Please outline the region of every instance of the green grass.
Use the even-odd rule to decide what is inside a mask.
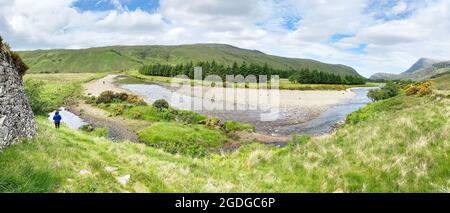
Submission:
[[[98,73],[67,73],[63,74],[27,74],[24,79],[25,81],[29,80],[33,80],[40,81],[44,83],[42,94],[42,100],[46,103],[49,110],[54,110],[59,107],[63,105],[65,98],[70,97],[78,97],[82,96],[82,89],[81,85],[86,82],[99,78],[104,77],[106,74]]]
[[[442,75],[434,79],[432,79],[434,83],[433,87],[436,89],[441,90],[450,90],[450,74],[444,74],[446,75]]]
[[[46,50],[26,51],[18,52],[25,62],[30,68],[28,73],[57,72],[63,73],[70,72],[101,72],[120,71],[139,68],[144,64],[152,64],[156,63],[167,64],[178,64],[190,62],[205,61],[215,61],[222,64],[231,64],[235,61],[241,64],[244,60],[248,63],[254,63],[262,65],[265,63],[274,68],[285,69],[293,68],[298,69],[306,68],[313,69],[317,69],[322,71],[345,75],[358,75],[354,69],[348,66],[327,64],[312,60],[287,58],[268,55],[258,51],[242,49],[227,45],[217,44],[198,44],[194,45],[166,46],[119,46],[95,48],[76,50]]]
[[[250,125],[252,124],[247,124],[239,122],[233,121],[225,121],[222,127],[222,129],[226,132],[232,132],[245,131],[249,131],[251,132],[255,130],[254,126]]]
[[[186,154],[194,156],[204,156],[210,152],[217,152],[223,145],[230,140],[221,132],[214,129],[210,129],[202,125],[184,125],[172,122],[163,122],[161,123],[156,123],[143,130],[139,134],[139,139],[148,145],[161,148],[168,152],[175,154],[177,153]]]

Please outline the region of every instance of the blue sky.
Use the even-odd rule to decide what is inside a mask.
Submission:
[[[224,43],[250,49],[255,49],[271,54],[288,57],[313,59],[329,63],[350,65],[366,77],[376,72],[385,72],[398,73],[404,71],[420,57],[450,60],[450,1],[446,0],[322,0],[318,1],[304,0],[199,0],[192,1],[180,0],[57,0],[12,0],[0,2],[0,33],[17,50],[61,48],[81,48],[112,45],[151,45],[156,44],[167,45],[197,43]]]
[[[74,7],[83,11],[108,11],[120,9],[119,3],[123,8],[129,10],[133,11],[139,8],[139,9],[151,12],[153,12],[157,10],[159,6],[159,0],[118,0],[114,1],[108,0],[79,0],[73,3],[73,7]]]
[[[353,37],[356,35],[349,34],[335,33],[337,34],[333,34],[330,38],[329,41],[333,43],[336,42],[337,42],[345,38]]]
[[[300,21],[301,21],[301,17],[299,16],[287,16],[283,17],[283,27],[284,27],[288,30],[292,31],[296,30],[298,26]]]

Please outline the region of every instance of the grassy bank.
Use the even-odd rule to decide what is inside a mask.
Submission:
[[[367,83],[363,85],[346,85],[324,84],[308,84],[292,83],[287,79],[280,79],[279,85],[279,89],[288,90],[343,90],[351,88],[360,87],[375,87],[379,85],[375,83]],[[181,83],[185,80],[181,79],[173,78],[169,77],[153,76],[144,75],[135,70],[127,71],[126,74],[137,79],[128,79],[121,82],[122,83],[143,83],[147,81],[150,82],[167,84],[172,83]],[[191,84],[196,85],[211,85],[211,82],[206,81],[190,80]],[[262,88],[270,88],[270,86],[263,84],[249,83],[247,87],[252,88],[258,88],[258,86]],[[247,86],[245,84],[236,84],[236,87],[242,88]]]
[[[113,143],[103,138],[98,138],[65,128],[57,132],[45,118],[39,118],[39,135],[35,138],[13,146],[0,154],[0,191],[110,192],[299,192],[332,192],[336,191],[357,192],[450,192],[450,161],[450,139],[449,99],[434,97],[399,96],[372,104],[352,114],[352,120],[332,135],[299,140],[285,148],[276,148],[257,144],[247,145],[230,154],[213,154],[203,158],[194,158],[184,155],[173,155],[143,144],[123,143]],[[116,178],[131,175],[130,181],[123,185]],[[105,167],[115,167],[116,171],[110,172]]]
[[[31,80],[32,81],[43,82],[42,90],[41,101],[46,104],[45,109],[51,111],[56,109],[64,104],[65,98],[70,97],[81,97],[83,94],[82,88],[82,84],[92,80],[104,77],[107,74],[99,73],[67,73],[63,74],[29,74],[25,75],[25,87],[28,87],[27,83]]]

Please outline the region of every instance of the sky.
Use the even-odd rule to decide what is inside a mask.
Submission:
[[[0,35],[16,50],[52,49],[57,48],[82,48],[112,45],[169,45],[199,43],[225,43],[248,49],[255,49],[270,54],[288,57],[313,59],[328,63],[349,65],[353,67],[361,74],[367,77],[377,72],[398,73],[405,71],[416,61],[422,57],[444,60],[450,60],[450,0],[260,0],[70,0],[0,0]]]

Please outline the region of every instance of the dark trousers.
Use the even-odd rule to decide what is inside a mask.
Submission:
[[[60,123],[58,122],[59,123],[55,123],[55,128],[58,129],[60,128]]]

